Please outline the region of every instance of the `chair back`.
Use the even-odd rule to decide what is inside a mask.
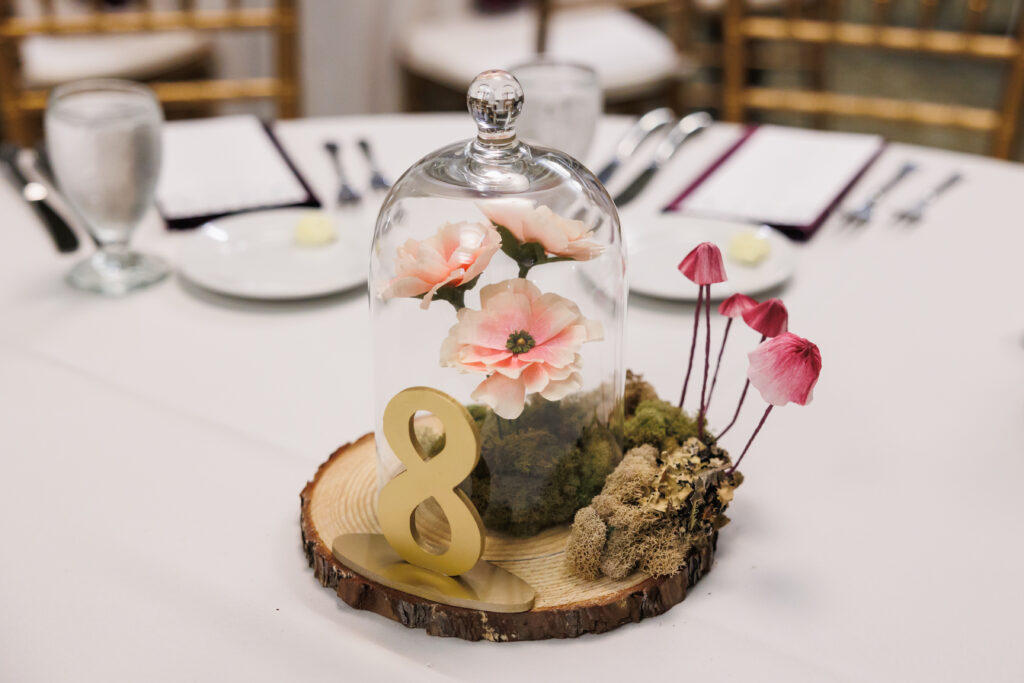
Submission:
[[[30,15],[15,14],[12,0],[0,0],[0,99],[6,136],[23,144],[30,142],[32,135],[30,121],[45,109],[49,90],[29,87],[24,80],[20,63],[20,41],[33,36],[44,36],[138,34],[177,31],[221,32],[232,31],[261,31],[273,35],[276,54],[276,72],[272,77],[167,81],[150,83],[159,98],[165,104],[194,104],[257,99],[269,99],[276,103],[278,117],[287,118],[298,116],[299,110],[296,0],[273,0],[265,7],[244,7],[240,0],[226,0],[220,9],[197,8],[195,0],[179,0],[173,9],[157,6],[155,0],[136,0],[123,9],[112,9],[99,0],[87,0],[85,11],[73,13],[61,12],[55,0],[36,0],[37,11]]]
[[[1024,11],[1017,19],[1016,25],[1006,34],[984,33],[982,28],[988,6],[987,0],[958,0],[965,4],[963,24],[954,30],[936,28],[939,0],[916,0],[915,26],[894,25],[891,21],[893,6],[892,0],[872,0],[869,21],[856,22],[843,19],[843,0],[829,0],[810,17],[802,0],[787,0],[781,16],[752,15],[745,0],[727,0],[724,28],[724,117],[731,121],[744,121],[751,110],[800,112],[821,115],[843,115],[989,132],[992,155],[1008,159],[1015,145],[1024,93]],[[748,74],[750,45],[754,41],[784,42],[821,46],[842,46],[925,54],[954,59],[984,60],[1007,67],[1001,101],[990,108],[880,97],[755,86],[749,84]]]

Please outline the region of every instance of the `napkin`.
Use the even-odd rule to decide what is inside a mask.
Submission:
[[[156,206],[171,228],[195,227],[213,218],[250,210],[290,206],[320,206],[313,194],[268,127],[255,117],[245,115],[170,122],[163,126],[163,163],[156,193]]]
[[[797,238],[807,238],[820,226],[849,190],[880,154],[885,144],[880,136],[822,131],[765,125],[748,128],[735,144],[716,160],[667,207],[667,211],[679,210],[692,215],[750,221],[774,226]]]

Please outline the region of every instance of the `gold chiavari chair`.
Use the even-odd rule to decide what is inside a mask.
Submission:
[[[843,20],[841,0],[829,0],[825,17],[812,18],[803,16],[799,0],[789,0],[784,17],[749,16],[742,0],[728,0],[725,22],[725,81],[724,116],[729,121],[744,121],[751,110],[797,112],[820,115],[842,115],[986,132],[992,135],[991,151],[995,157],[1009,158],[1015,145],[1024,93],[1024,12],[1011,34],[999,35],[980,31],[988,5],[987,0],[966,0],[964,24],[959,31],[936,28],[938,0],[919,0],[916,26],[893,25],[890,21],[892,0],[873,0],[872,21],[861,23]],[[748,85],[749,49],[753,41],[778,41],[825,46],[840,46],[908,52],[951,58],[982,60],[1004,65],[1008,70],[999,107],[988,108],[868,96],[753,86]]]
[[[163,81],[150,83],[162,103],[177,105],[260,99],[275,101],[280,118],[296,117],[299,112],[296,0],[274,0],[266,7],[244,7],[240,0],[227,0],[221,9],[197,9],[195,0],[182,0],[176,9],[155,8],[152,0],[139,0],[128,9],[115,11],[105,8],[99,0],[92,0],[88,11],[72,15],[56,12],[54,0],[38,0],[40,11],[34,16],[19,16],[14,13],[12,0],[0,0],[0,97],[5,137],[23,144],[31,143],[33,135],[33,122],[45,108],[49,90],[27,86],[21,74],[19,42],[31,36],[107,35],[178,31],[263,31],[273,35],[276,54],[276,73],[271,77]]]

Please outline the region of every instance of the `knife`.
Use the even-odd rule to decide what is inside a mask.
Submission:
[[[17,163],[18,148],[10,144],[2,144],[0,148],[0,160],[7,169],[11,180],[24,199],[35,211],[44,224],[59,252],[68,253],[77,250],[79,241],[75,233],[48,203],[49,192],[43,184],[28,180]]]
[[[649,166],[634,179],[631,184],[615,197],[614,203],[620,208],[637,197],[655,175],[674,155],[682,144],[710,126],[713,118],[706,112],[695,112],[681,119],[672,129],[656,149],[653,159]]]
[[[616,171],[652,133],[673,121],[675,115],[671,108],[664,107],[649,111],[639,118],[626,132],[618,143],[613,157],[596,176],[604,185]]]

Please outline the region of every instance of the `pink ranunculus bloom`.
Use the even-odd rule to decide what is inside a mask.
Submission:
[[[722,301],[719,305],[718,310],[720,314],[729,318],[736,318],[741,317],[747,311],[757,306],[758,302],[754,299],[746,295],[740,293],[736,293]]]
[[[756,349],[748,354],[749,362],[748,377],[752,385],[758,390],[765,401],[774,406],[782,406],[789,402],[805,405],[811,401],[814,387],[821,371],[821,356],[818,347],[809,341],[794,334],[787,332],[760,344]]]
[[[721,252],[717,246],[710,242],[703,242],[693,249],[680,263],[678,268],[681,273],[698,285],[708,285],[726,281],[727,277]]]
[[[441,346],[441,366],[488,375],[472,393],[472,398],[488,405],[501,417],[512,420],[521,414],[528,394],[537,393],[549,400],[559,400],[582,387],[580,346],[585,342],[599,340],[604,336],[600,322],[584,318],[575,303],[554,293],[543,293],[527,279],[511,279],[481,288],[480,294],[481,310],[460,309],[458,319]]]
[[[484,201],[477,203],[480,209],[491,222],[498,226],[505,227],[520,243],[535,242],[541,244],[548,254],[582,261],[593,259],[601,253],[603,247],[594,241],[587,239],[588,230],[582,221],[565,218],[553,212],[549,207],[544,205],[536,206],[533,201],[515,198],[507,198]]]
[[[385,285],[381,294],[384,299],[399,297],[413,297],[423,295],[422,308],[427,308],[439,288],[446,285],[459,286],[468,283],[481,274],[500,247],[500,235],[491,225],[483,223],[460,222],[444,224],[433,236],[421,241],[410,239],[396,250],[395,267],[396,277]]]
[[[742,313],[743,319],[748,326],[765,336],[771,338],[786,332],[788,328],[788,311],[781,300],[773,298],[759,304]]]

